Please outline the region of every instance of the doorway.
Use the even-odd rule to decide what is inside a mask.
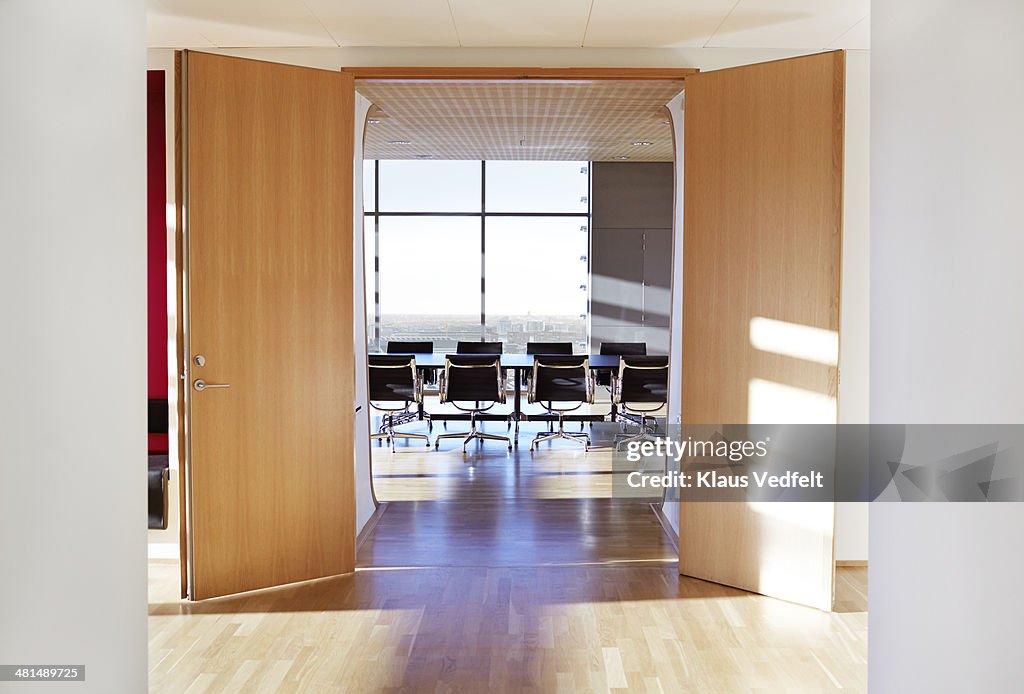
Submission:
[[[428,340],[439,357],[456,351],[458,340],[501,342],[504,354],[524,354],[529,342],[568,342],[576,354],[598,354],[602,342],[644,342],[653,354],[668,354],[668,306],[654,307],[670,293],[673,135],[665,104],[682,89],[681,72],[642,75],[635,78],[527,78],[478,74],[425,81],[410,76],[357,78],[357,89],[369,102],[364,144],[364,245],[368,351],[385,352],[389,341]],[[636,431],[617,421],[568,422],[569,433],[589,433],[594,445],[588,452],[568,441],[544,443],[531,453],[530,440],[555,426],[539,420],[545,411],[537,404],[523,404],[523,421],[485,421],[481,430],[514,439],[510,452],[497,442],[471,442],[464,456],[458,439],[427,449],[419,439],[398,439],[395,453],[381,440],[370,444],[374,493],[383,510],[360,546],[358,566],[675,565],[675,549],[652,508],[662,497],[628,501],[612,498],[612,457],[616,434]],[[427,382],[425,411],[435,418],[405,422],[399,429],[429,436],[466,430],[468,422],[444,419],[456,411],[438,402],[436,383]],[[595,399],[573,413],[609,420],[611,399],[606,376]],[[509,413],[517,385],[527,400],[521,372],[506,379],[507,403],[495,410]],[[367,423],[373,433],[383,429],[379,411]],[[659,231],[669,248],[654,244]],[[664,408],[657,412],[664,432]]]

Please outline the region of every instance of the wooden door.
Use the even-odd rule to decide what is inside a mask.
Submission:
[[[844,100],[844,53],[834,52],[688,76],[685,95],[682,401],[683,422],[704,424],[836,422],[837,356],[828,345],[838,344],[842,195]],[[682,503],[680,513],[680,573],[824,609],[832,609],[834,503],[725,503]],[[807,352],[812,342],[819,351]]]
[[[183,62],[184,259],[187,416],[186,506],[188,529],[183,561],[188,561],[188,596],[200,599],[349,572],[354,569],[353,382],[352,200],[354,85],[351,75],[188,51]]]

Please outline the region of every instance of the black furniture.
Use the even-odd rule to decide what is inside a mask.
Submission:
[[[526,353],[529,355],[569,355],[573,354],[573,344],[570,342],[529,342],[526,346]]]
[[[532,371],[534,356],[522,354],[503,354],[499,358],[502,369],[516,371],[516,377],[513,381],[514,395],[512,416],[518,429],[518,421],[557,421],[557,417],[549,413],[530,415],[523,413],[521,406],[522,389],[519,384],[521,375]],[[596,375],[608,375],[619,370],[620,357],[616,355],[589,354],[588,358],[591,371]],[[428,368],[443,368],[446,360],[445,355],[428,353],[415,355],[417,369],[421,371]],[[592,422],[606,421],[610,415],[612,421],[616,421],[617,407],[613,401],[610,414],[589,413],[565,415],[565,421],[581,421]],[[432,421],[441,421],[470,420],[470,414],[461,413],[435,413],[430,416]],[[508,414],[481,413],[476,416],[477,421],[507,421]],[[421,419],[427,417],[421,402],[419,410]]]
[[[387,353],[392,354],[406,354],[429,353],[433,352],[433,341],[389,341],[387,345]]]
[[[435,449],[439,447],[442,438],[463,438],[463,453],[471,440],[501,440],[507,442],[510,451],[513,443],[509,437],[480,432],[477,428],[477,417],[495,405],[506,401],[505,381],[499,356],[495,354],[475,355],[447,355],[439,380],[440,403],[450,403],[470,416],[470,431],[462,433],[447,433],[436,436]]]
[[[166,529],[168,525],[168,504],[169,458],[165,441],[162,448],[154,448],[154,444],[150,444],[147,475],[148,529]],[[152,399],[148,400],[148,434],[162,435],[165,439],[169,429],[169,405],[167,399]]]
[[[600,354],[605,355],[616,355],[620,356],[629,355],[646,355],[648,350],[645,342],[625,342],[621,343],[615,342],[602,342],[600,348]]]
[[[487,342],[481,341],[477,342],[471,341],[458,341],[456,350],[458,354],[477,354],[494,355],[503,353],[503,342]]]
[[[539,354],[546,355],[569,355],[573,354],[573,344],[570,342],[528,342],[526,346],[526,355],[535,355]],[[526,385],[526,376],[524,373],[523,378],[523,384]]]
[[[383,412],[382,421],[378,433],[371,434],[371,439],[383,439],[390,443],[392,452],[394,452],[396,438],[421,439],[430,447],[429,437],[425,434],[396,431],[394,427],[419,419],[419,413],[410,411],[410,406],[415,403],[419,406],[422,402],[422,375],[418,372],[414,355],[386,354],[388,355],[368,355],[368,381],[369,403],[373,408]]]
[[[639,433],[619,440],[616,445],[651,438],[656,429],[654,418],[649,415],[665,406],[667,401],[668,379],[668,356],[622,356],[620,362],[618,373],[613,375],[612,397],[613,403],[619,407],[618,420],[639,425]],[[648,427],[648,419],[652,423]]]
[[[544,434],[537,434],[530,446],[531,454],[539,443],[557,439],[564,439],[583,444],[586,451],[590,447],[590,436],[585,433],[569,433],[564,431],[564,415],[581,407],[585,403],[592,403],[594,399],[594,383],[589,365],[589,361],[587,355],[535,355],[532,369],[528,381],[528,402],[541,404],[544,408],[558,417],[558,426],[556,432]],[[566,403],[562,408],[555,403]]]
[[[619,356],[628,355],[647,355],[647,349],[646,343],[640,342],[602,342],[600,348],[600,355],[615,355]],[[597,378],[598,385],[607,386],[611,386],[610,376],[605,374],[599,374]]]
[[[433,341],[388,341],[387,346],[387,353],[392,354],[408,354],[433,353]],[[422,372],[425,384],[435,384],[437,381],[437,369],[424,369]]]

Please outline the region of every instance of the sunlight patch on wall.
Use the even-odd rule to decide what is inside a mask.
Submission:
[[[839,349],[838,332],[759,316],[755,316],[750,322],[750,341],[754,349],[831,366],[837,366]]]
[[[748,388],[748,423],[759,423],[782,424],[788,423],[827,424],[835,423],[837,400],[833,396],[771,381],[756,378],[750,380]]]

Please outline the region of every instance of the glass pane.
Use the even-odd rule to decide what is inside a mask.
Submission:
[[[380,162],[380,210],[386,212],[481,212],[481,163],[477,161],[403,161],[389,160]]]
[[[380,258],[381,348],[390,340],[432,340],[436,352],[453,351],[458,340],[480,340],[480,220],[473,217],[381,217],[380,222]]]
[[[367,339],[369,351],[379,351],[380,349],[375,337],[375,261],[376,255],[374,221],[374,217],[367,215],[364,219],[364,273],[367,328]]]
[[[370,212],[374,211],[375,197],[375,160],[364,160],[363,171],[363,195],[364,211]]]
[[[581,230],[579,218],[549,217],[489,217],[486,224],[486,339],[504,341],[506,353],[525,353],[527,341],[566,341],[574,343],[575,352],[586,352],[588,291],[587,287],[589,234]]]
[[[585,199],[589,194],[588,162],[488,161],[486,165],[486,212],[571,212],[588,213],[589,206]]]

